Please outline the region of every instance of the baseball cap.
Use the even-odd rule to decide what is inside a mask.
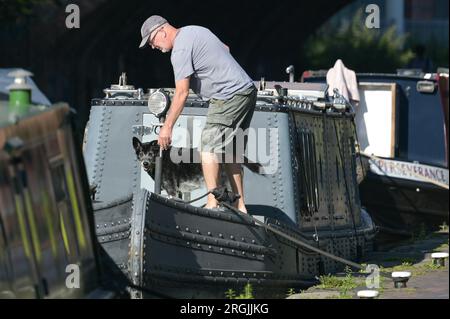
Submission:
[[[166,19],[158,15],[152,15],[144,22],[141,28],[141,32],[142,40],[140,44],[139,48],[143,48],[147,46],[148,42],[148,38],[149,38],[152,32],[162,25],[168,22],[167,21]]]

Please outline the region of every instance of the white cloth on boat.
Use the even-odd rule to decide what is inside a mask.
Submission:
[[[327,83],[329,86],[328,92],[331,97],[333,95],[333,91],[336,87],[339,91],[339,93],[343,95],[348,101],[353,102],[359,102],[360,98],[358,88],[358,84],[355,72],[347,68],[344,64],[340,58],[335,63],[334,67],[330,69],[327,73],[326,78]]]

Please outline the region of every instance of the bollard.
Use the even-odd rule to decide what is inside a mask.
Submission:
[[[361,299],[373,299],[379,296],[379,292],[375,290],[362,290],[357,292],[357,296]]]
[[[445,261],[449,256],[449,254],[445,252],[439,252],[435,253],[432,253],[431,256],[434,265],[439,265],[440,267],[444,267],[445,265]]]
[[[403,271],[404,272],[401,271],[397,272],[392,272],[392,278],[394,282],[394,287],[397,288],[406,288],[407,285],[406,284],[411,276],[411,272]]]

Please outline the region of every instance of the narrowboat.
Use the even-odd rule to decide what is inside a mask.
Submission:
[[[132,139],[137,139],[143,143],[151,143],[157,139],[158,132],[174,92],[174,88],[152,88],[145,91],[127,83],[126,75],[122,74],[118,83],[104,90],[105,96],[93,99],[83,142],[83,152],[91,193],[97,240],[114,262],[131,281],[135,288],[129,290],[132,298],[170,297],[175,298],[224,298],[227,289],[240,289],[250,282],[257,296],[273,296],[280,291],[285,294],[288,289],[305,287],[316,283],[318,276],[342,270],[346,266],[333,255],[346,260],[356,261],[372,249],[376,228],[369,215],[361,206],[356,170],[355,136],[353,126],[354,114],[340,98],[326,95],[327,85],[284,82],[254,81],[258,89],[257,103],[248,134],[249,141],[245,155],[249,161],[260,164],[257,172],[244,166],[244,187],[248,215],[225,206],[218,210],[204,209],[206,188],[203,182],[192,183],[187,188],[180,184],[176,197],[167,193],[161,180],[164,170],[170,168],[166,161],[155,159],[157,167],[153,176],[146,171],[137,158]],[[194,150],[198,149],[200,136],[208,108],[208,102],[190,94],[174,129],[172,147]]]
[[[354,106],[356,115],[355,121],[359,145],[359,153],[365,177],[360,184],[361,202],[385,235],[416,236],[425,232],[438,229],[439,225],[448,224],[449,203],[448,196],[449,175],[448,170],[448,116],[449,112],[448,95],[449,90],[448,70],[441,69],[437,73],[424,74],[417,70],[398,70],[398,74],[357,74],[360,97],[360,103]],[[325,74],[320,72],[307,72],[304,81],[308,83],[326,83]]]
[[[38,89],[30,85],[27,80],[31,74],[24,70],[13,70],[7,74],[14,79],[5,91],[10,93],[0,97],[0,298],[115,298],[128,295],[124,283],[128,281],[120,271],[114,272],[115,264],[110,262],[110,258],[97,243],[91,202],[81,147],[81,134],[76,133],[73,110],[66,103],[48,104],[46,98],[31,94]],[[114,277],[114,281],[107,280]]]

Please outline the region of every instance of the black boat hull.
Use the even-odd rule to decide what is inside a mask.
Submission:
[[[448,224],[449,220],[448,216],[449,210],[448,190],[443,188],[429,183],[413,181],[387,176],[381,176],[368,171],[366,178],[360,185],[360,190],[361,200],[371,215],[375,223],[383,233],[411,236],[420,232],[436,229],[445,222]]]
[[[131,263],[130,274],[136,285],[144,287],[144,291],[156,291],[170,297],[181,298],[224,298],[228,289],[240,290],[249,282],[259,297],[273,297],[287,292],[289,288],[304,288],[317,282],[316,278],[320,275],[341,270],[344,266],[317,254],[300,248],[292,242],[276,235],[255,223],[248,215],[234,213],[230,211],[213,211],[192,206],[179,202],[143,190],[138,194],[134,208],[133,222],[138,223],[141,218],[142,232],[134,232],[131,239],[132,246],[130,252]],[[303,233],[275,219],[265,218],[267,224],[297,239],[301,239],[344,258],[355,260],[362,251],[372,249],[373,227],[363,224],[357,230],[357,245],[347,229],[330,233],[319,233],[319,243],[312,240],[313,234]],[[150,293],[145,293],[136,289],[133,297],[155,297]]]

